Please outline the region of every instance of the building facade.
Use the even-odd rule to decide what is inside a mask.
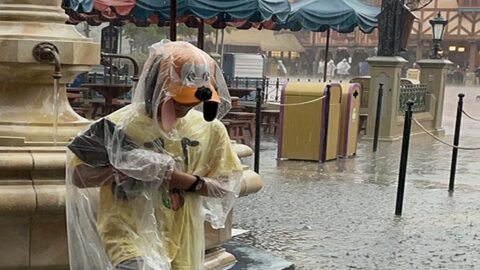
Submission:
[[[416,53],[416,58],[427,58],[432,48],[432,37],[431,28],[429,21],[439,13],[448,21],[446,28],[442,45],[444,56],[456,64],[473,71],[480,63],[479,47],[480,39],[480,0],[434,0],[432,3],[422,10],[415,12],[418,18],[418,22],[414,24],[414,28],[409,41],[411,48],[417,48]]]
[[[480,57],[479,53],[480,45],[480,0],[435,0],[423,9],[414,12],[417,18],[413,26],[412,32],[410,36],[407,51],[402,56],[408,60],[411,64],[420,59],[429,57],[432,47],[432,40],[431,27],[429,21],[439,13],[448,21],[442,45],[444,56],[463,68],[467,68],[472,72],[480,63]],[[351,56],[360,51],[365,51],[370,57],[376,53],[376,49],[378,42],[378,29],[369,34],[365,34],[357,30],[357,31],[347,34],[343,34],[332,32],[330,44],[331,47],[329,57],[335,59],[336,52],[347,51]],[[295,33],[306,50],[305,54],[310,58],[314,55],[316,60],[324,57],[324,50],[326,42],[326,33],[314,33],[306,31]],[[362,0],[364,3],[374,5],[381,5],[381,0]]]

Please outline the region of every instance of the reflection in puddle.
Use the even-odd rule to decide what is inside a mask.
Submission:
[[[357,157],[324,163],[276,160],[276,139],[267,135],[262,142],[261,171],[264,187],[259,193],[240,199],[234,210],[234,226],[251,232],[237,237],[241,241],[271,252],[295,263],[298,269],[474,269],[480,265],[480,199],[480,151],[459,151],[455,192],[449,196],[447,189],[450,170],[451,150],[426,136],[416,136],[411,139],[403,217],[395,217],[394,212],[401,142],[386,143],[380,141],[379,150],[376,154],[371,153],[371,141],[362,141],[359,145]],[[457,94],[453,89],[447,89],[444,122],[446,132],[445,141],[451,141]],[[461,142],[463,146],[480,145],[480,123],[464,120]],[[472,115],[480,115],[480,107],[473,99],[474,95],[465,101]],[[480,94],[480,89],[473,89],[472,93]]]

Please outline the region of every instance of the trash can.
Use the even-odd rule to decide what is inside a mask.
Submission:
[[[300,105],[290,106],[287,104],[295,104],[308,102],[319,98],[326,94],[327,88],[327,83],[308,83],[293,82],[286,84],[281,94],[281,103],[288,106],[280,106],[280,116],[278,146],[278,158],[285,158],[297,160],[301,160],[322,161],[322,158],[325,154],[325,161],[336,159],[338,150],[338,137],[340,118],[341,85],[331,83],[328,119],[328,129],[324,120],[326,104],[326,99],[322,99],[317,101]]]
[[[339,139],[338,156],[346,158],[352,156],[356,154],[360,120],[359,115],[361,99],[361,88],[360,84],[354,83],[348,84],[342,84],[341,114]]]
[[[361,96],[360,113],[365,115],[368,114],[368,108],[369,90],[371,77],[369,76],[362,76],[360,77],[355,77],[350,80],[350,83],[356,83],[360,84],[361,92]]]

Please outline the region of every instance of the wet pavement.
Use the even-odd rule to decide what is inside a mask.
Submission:
[[[276,161],[276,138],[267,136],[262,140],[261,159],[261,171],[264,187],[259,193],[240,199],[235,209],[234,226],[250,232],[236,237],[237,241],[272,253],[294,263],[298,269],[480,269],[480,151],[459,151],[455,193],[447,193],[450,169],[451,149],[425,135],[411,137],[403,216],[397,218],[394,213],[400,155],[401,141],[391,143],[380,142],[377,154],[371,152],[371,141],[360,141],[356,157],[319,164],[315,162]],[[480,88],[447,87],[444,113],[445,141],[452,143],[458,88],[466,94],[464,110],[480,119],[480,102],[476,101],[476,96],[480,94]],[[460,145],[480,148],[480,124],[464,117]]]

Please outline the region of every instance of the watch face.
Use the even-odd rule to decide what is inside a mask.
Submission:
[[[195,191],[199,191],[203,186],[204,184],[204,180],[202,179],[200,179],[200,182],[199,180],[195,188]]]

